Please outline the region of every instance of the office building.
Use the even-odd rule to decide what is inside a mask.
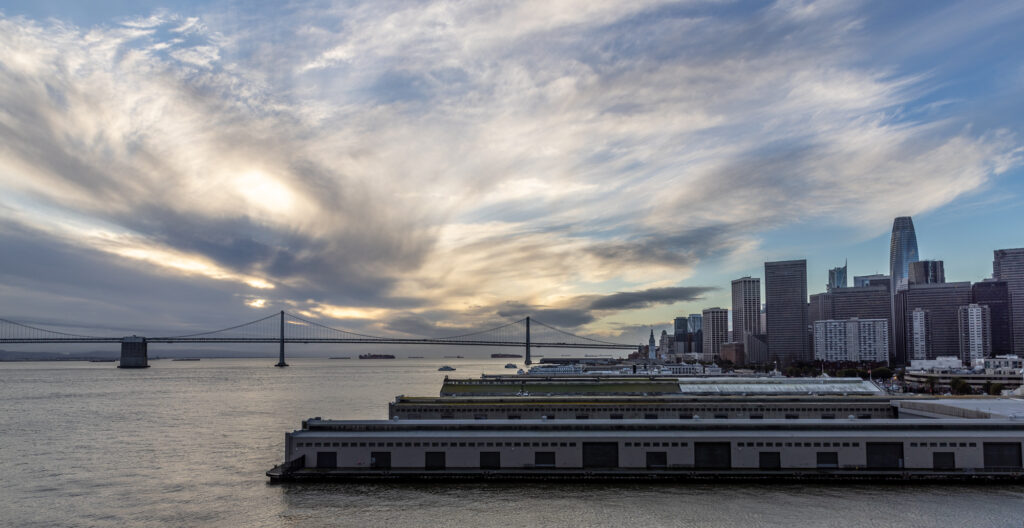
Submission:
[[[944,268],[944,263],[940,260],[923,260],[909,263],[908,284],[920,284],[945,283]]]
[[[900,317],[904,326],[894,324],[895,331],[904,333],[903,339],[898,341],[905,347],[903,354],[910,352],[908,359],[933,359],[939,356],[960,356],[959,338],[958,308],[971,303],[971,284],[967,282],[954,282],[952,283],[912,284],[897,294],[897,304],[901,309]],[[901,351],[896,349],[896,356],[900,357]]]
[[[765,290],[766,314],[769,361],[778,361],[783,367],[795,361],[807,361],[813,358],[809,348],[808,326],[806,259],[765,263]]]
[[[748,277],[732,280],[732,329],[733,335],[731,342],[744,342],[746,334],[761,334],[760,319],[761,298],[760,293],[760,279]]]
[[[703,344],[703,361],[715,361],[719,358],[721,344],[728,341],[728,310],[723,308],[716,307],[703,310],[702,324]]]
[[[889,358],[888,319],[864,319],[852,318],[845,320],[822,320],[814,323],[815,359],[830,362],[848,361],[853,362],[888,362]]]
[[[690,338],[690,348],[689,353],[702,357],[703,355],[703,316],[700,314],[690,314],[688,318],[688,327],[691,335]]]
[[[830,293],[816,294],[810,296],[809,320],[812,325],[816,322],[822,320],[845,320],[854,318],[863,319],[881,319],[886,321],[888,353],[890,357],[887,361],[894,363],[892,340],[893,331],[892,322],[890,318],[891,302],[889,292],[889,286],[887,282],[880,282],[875,285],[858,287],[837,289]],[[814,354],[817,358],[817,349]]]
[[[842,288],[846,288],[848,283],[847,278],[847,266],[845,263],[844,266],[830,269],[828,273],[828,282],[826,286],[826,291],[830,292],[836,289]]]
[[[980,305],[987,306],[990,311],[992,355],[1004,355],[1013,353],[1012,319],[1008,285],[1005,281],[1000,281],[989,279],[972,285],[972,301]]]
[[[743,343],[735,342],[728,342],[722,344],[720,348],[720,360],[732,362],[734,366],[744,366],[746,362],[745,352]]]
[[[1014,353],[1024,355],[1024,248],[994,250],[993,271],[993,279],[1007,282],[1010,302],[1011,329]]]
[[[972,365],[977,361],[992,355],[991,340],[991,330],[990,310],[987,306],[976,304],[971,304],[958,307],[958,317],[960,358],[966,365]]]
[[[890,243],[890,277],[893,285],[892,289],[894,293],[904,288],[908,284],[909,270],[909,263],[919,261],[919,256],[915,230],[911,217],[897,217],[894,221]]]
[[[890,281],[890,277],[888,275],[880,274],[872,274],[874,275],[854,276],[854,287],[872,286],[884,284],[889,285]]]

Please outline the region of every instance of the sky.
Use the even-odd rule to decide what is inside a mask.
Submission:
[[[526,315],[579,334],[633,344],[669,325],[674,317],[730,304],[729,281],[742,276],[763,277],[764,261],[806,258],[811,293],[824,290],[828,268],[849,262],[849,276],[888,272],[888,235],[895,216],[913,216],[922,258],[944,259],[947,279],[976,281],[991,275],[992,249],[1024,246],[1024,5],[1020,2],[698,1],[372,2],[68,2],[15,0],[0,6],[0,318],[109,335],[167,335],[225,327],[283,310],[335,327],[381,336],[435,337],[498,325]]]

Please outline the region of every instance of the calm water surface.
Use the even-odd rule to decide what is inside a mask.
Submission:
[[[506,360],[435,359],[390,361],[290,359],[291,368],[275,370],[270,359],[203,360],[199,362],[152,361],[153,368],[139,371],[115,369],[112,363],[0,363],[0,469],[0,526],[338,526],[437,527],[622,526],[951,527],[1024,527],[1024,486],[850,484],[717,484],[425,483],[268,485],[264,472],[282,460],[284,432],[298,428],[303,417],[386,419],[388,402],[397,394],[437,395],[444,374],[435,369],[445,362],[465,376],[501,371]]]

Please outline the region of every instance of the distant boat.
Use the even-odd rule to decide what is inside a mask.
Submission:
[[[357,357],[360,359],[395,359],[395,356],[390,354],[362,354]]]
[[[509,369],[513,369],[517,368],[517,365],[513,363],[507,363],[504,368]]]
[[[409,359],[420,359],[425,358],[422,356],[408,356]]]
[[[524,357],[520,354],[502,353],[493,353],[489,356],[492,358],[520,358]]]
[[[450,366],[446,365],[439,368],[438,371],[455,371],[456,369]]]
[[[172,359],[172,361],[200,361],[200,358],[174,358],[176,359]]]
[[[444,356],[444,358],[458,358],[460,359],[464,357],[460,355],[456,355],[454,356]]]
[[[346,360],[352,358],[349,356],[333,356],[328,358],[334,360],[339,359]]]

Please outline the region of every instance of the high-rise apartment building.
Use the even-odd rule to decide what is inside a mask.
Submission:
[[[760,291],[760,278],[743,277],[732,281],[732,329],[733,333],[732,342],[745,342],[746,334],[761,334],[760,319],[761,296]]]
[[[715,361],[719,358],[721,344],[728,342],[728,309],[716,307],[703,310],[702,324],[703,338],[703,361]]]
[[[807,282],[806,260],[800,260],[765,262],[765,289],[766,315],[769,361],[778,361],[783,367],[795,361],[804,361],[811,360],[813,356],[810,352],[808,332]]]
[[[940,260],[923,260],[909,263],[908,284],[920,284],[945,283],[944,268],[944,263]]]
[[[822,320],[814,323],[815,359],[832,362],[847,361],[860,362],[858,361],[888,362],[889,358],[888,319],[864,319],[852,318],[845,320]]]
[[[973,365],[975,361],[992,355],[991,338],[991,327],[990,310],[988,306],[976,304],[971,304],[958,307],[959,345],[960,358],[966,365]]]
[[[866,286],[837,289],[830,293],[815,294],[810,296],[809,311],[809,321],[812,325],[820,320],[880,319],[886,321],[887,329],[887,337],[886,342],[889,347],[887,354],[892,355],[892,323],[890,319],[891,302],[889,294],[889,283],[882,281],[870,286]],[[818,349],[814,348],[815,357],[818,358]],[[894,362],[894,358],[890,357],[887,361]],[[819,341],[815,340],[815,348]]]
[[[988,307],[990,311],[992,352],[992,356],[1013,354],[1012,318],[1008,285],[1005,281],[1000,281],[989,279],[972,285],[972,302]]]
[[[993,271],[993,279],[1007,282],[1010,302],[1012,337],[1014,353],[1019,354],[1024,354],[1024,248],[994,250]]]
[[[908,318],[910,326],[910,340],[912,344],[910,352],[910,356],[911,361],[933,359],[931,356],[931,328],[929,314],[927,310],[920,308],[915,308]]]

